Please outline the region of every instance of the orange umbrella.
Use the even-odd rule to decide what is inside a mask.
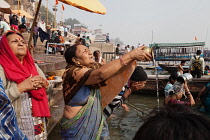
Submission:
[[[101,14],[106,14],[106,8],[97,0],[58,0],[66,4],[71,5],[80,9],[85,10],[89,12],[91,12]]]
[[[26,15],[24,16],[27,18],[33,19],[35,17],[32,16],[27,12],[23,10],[12,10],[12,13],[22,16]]]

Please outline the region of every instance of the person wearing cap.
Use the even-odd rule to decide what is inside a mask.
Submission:
[[[116,96],[112,102],[105,107],[103,111],[106,118],[108,118],[113,112],[115,110],[121,106],[126,110],[128,111],[129,110],[127,106],[128,105],[123,104],[126,99],[132,92],[142,89],[145,85],[147,81],[148,78],[146,73],[142,67],[141,66],[137,66],[134,71],[129,80],[128,79],[128,84],[124,86],[121,92]]]

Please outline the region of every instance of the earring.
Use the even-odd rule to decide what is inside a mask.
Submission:
[[[81,62],[77,61],[77,64],[80,65],[80,63]]]

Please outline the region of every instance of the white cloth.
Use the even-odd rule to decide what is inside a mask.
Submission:
[[[4,21],[0,21],[0,28],[3,28],[4,32],[8,31],[9,29],[10,31],[10,26]]]
[[[99,57],[99,62],[97,63],[101,63],[102,61],[102,57]],[[96,58],[95,61],[96,63]]]

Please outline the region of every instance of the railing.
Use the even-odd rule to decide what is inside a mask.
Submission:
[[[103,52],[102,54],[102,58],[103,58],[107,61],[105,62],[109,62],[115,59],[116,59],[116,55],[115,52]]]

